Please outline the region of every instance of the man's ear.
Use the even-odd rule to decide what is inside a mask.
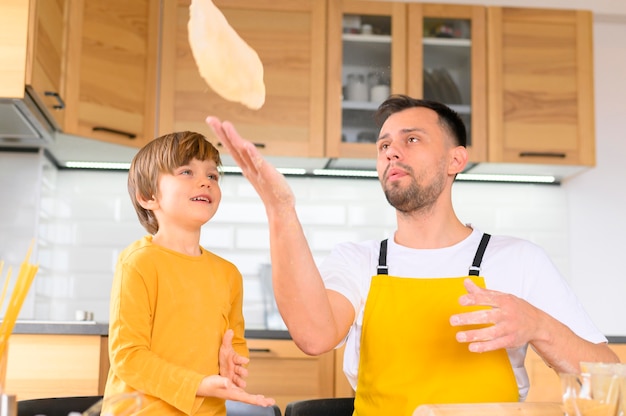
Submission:
[[[149,200],[144,197],[138,192],[136,192],[136,196],[135,194],[136,199],[141,206],[143,208],[147,210],[154,210],[158,207],[158,203],[155,196],[153,194]]]
[[[469,155],[466,147],[462,146],[455,146],[451,151],[451,157],[449,165],[449,174],[455,175],[462,172],[465,168],[468,162]]]

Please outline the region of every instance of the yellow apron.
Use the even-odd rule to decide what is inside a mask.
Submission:
[[[458,403],[518,401],[518,387],[505,349],[483,353],[473,353],[468,350],[468,344],[456,342],[455,333],[471,327],[452,327],[449,322],[450,315],[485,308],[460,306],[457,299],[467,292],[462,282],[469,277],[479,286],[484,287],[484,278],[477,276],[481,260],[490,235],[485,234],[470,270],[470,276],[451,278],[404,278],[388,276],[386,272],[386,240],[381,245],[381,257],[378,274],[373,277],[365,307],[362,330],[359,369],[355,401],[354,416],[411,415],[418,405],[430,403]]]

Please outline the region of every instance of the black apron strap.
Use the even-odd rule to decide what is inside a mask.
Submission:
[[[388,273],[388,268],[386,263],[387,257],[387,239],[381,241],[379,255],[379,263],[377,269],[377,274],[380,275],[387,275]]]
[[[472,265],[469,270],[469,276],[479,276],[481,262],[490,238],[490,234],[484,233],[482,237],[481,241],[475,255]]]

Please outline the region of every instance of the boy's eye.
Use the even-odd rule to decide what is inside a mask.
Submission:
[[[191,170],[187,169],[185,169],[181,171],[181,174],[184,175],[189,175],[191,174]]]

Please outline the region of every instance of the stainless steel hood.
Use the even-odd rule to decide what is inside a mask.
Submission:
[[[0,147],[42,147],[52,143],[56,129],[55,125],[45,114],[37,104],[33,98],[27,87],[23,98],[0,98]]]

